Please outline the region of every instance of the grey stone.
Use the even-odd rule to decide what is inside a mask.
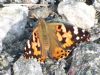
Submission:
[[[40,65],[37,61],[36,59],[25,60],[25,57],[24,59],[22,55],[14,64],[13,68],[14,72],[14,75],[43,75],[42,72],[41,66]]]
[[[68,73],[70,73],[71,70],[74,70],[71,72],[73,72],[77,75],[100,75],[100,44],[92,43],[88,44],[84,45],[86,44],[84,44],[74,50],[73,57],[72,55],[73,59],[72,64],[70,69]]]
[[[5,7],[0,10],[0,35],[1,33],[0,40],[0,53],[2,51],[3,47],[2,48],[3,42],[7,42],[7,43],[11,42],[17,38],[19,38],[22,33],[23,35],[23,32],[25,28],[26,23],[27,23],[28,9],[26,7],[16,6],[7,6],[9,7]]]

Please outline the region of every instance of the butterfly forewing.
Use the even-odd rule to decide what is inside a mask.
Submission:
[[[29,58],[34,57],[32,58],[37,58],[38,61],[44,62],[48,56],[47,53],[49,49],[49,41],[48,32],[46,26],[46,21],[45,23],[44,19],[40,19],[37,24],[37,27],[33,30],[31,38],[29,39],[30,43],[27,43],[25,49],[24,50],[24,56],[29,59]],[[26,49],[27,46],[29,48]],[[31,56],[30,54],[31,52]]]
[[[29,59],[32,58],[39,58],[41,55],[41,47],[38,33],[38,28],[36,27],[37,28],[33,31],[31,36],[29,40],[28,40],[24,49],[24,54],[25,58]]]
[[[56,29],[56,34],[59,42],[60,41],[62,43],[62,47],[65,49],[69,48],[70,49],[74,48],[75,46],[81,42],[89,41],[90,36],[89,32],[88,32],[83,29],[70,25],[64,24],[65,25],[61,24],[63,25],[58,25]],[[62,37],[62,38],[61,39],[61,37]]]

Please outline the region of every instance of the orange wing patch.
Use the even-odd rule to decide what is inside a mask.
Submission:
[[[69,47],[75,42],[73,41],[72,40],[72,35],[70,31],[66,32],[61,36],[66,39],[64,44],[61,46],[64,48]]]
[[[59,60],[63,58],[68,57],[68,55],[69,55],[71,51],[69,50],[63,50],[62,48],[58,47],[56,47],[53,51],[52,56],[54,59]]]
[[[41,55],[41,51],[36,48],[38,47],[36,47],[38,44],[34,42],[34,44],[32,41],[32,48],[35,56]]]
[[[62,37],[58,31],[56,34],[58,38],[59,41],[62,41]]]
[[[41,56],[41,48],[39,38],[38,32],[38,28],[35,28],[35,31],[34,29],[30,38],[27,42],[26,46],[24,50],[24,56],[26,59],[35,58],[39,59]]]
[[[57,25],[56,28],[56,35],[58,39],[58,41],[63,42],[62,47],[64,48],[69,47],[74,44],[74,41],[72,39],[72,35],[71,31],[69,31],[67,32],[65,27],[63,26],[65,25]]]

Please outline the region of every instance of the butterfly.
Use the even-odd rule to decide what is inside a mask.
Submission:
[[[26,59],[35,58],[40,62],[43,63],[49,58],[53,60],[58,61],[60,60],[68,57],[72,51],[77,45],[78,44],[81,42],[85,42],[89,41],[90,36],[89,32],[83,29],[79,28],[75,26],[70,25],[62,23],[56,23],[58,22],[52,23],[54,22],[49,23],[47,22],[42,18],[40,18],[35,29],[34,28],[31,36],[29,39],[28,41],[27,39],[26,45],[24,49],[24,56]]]

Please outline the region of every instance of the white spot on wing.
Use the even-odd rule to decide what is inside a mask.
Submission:
[[[26,47],[24,47],[25,52],[26,51]]]
[[[82,32],[84,33],[85,31],[83,28]]]
[[[27,44],[29,49],[31,46],[30,45],[30,41],[28,39]]]
[[[74,26],[73,28],[74,30],[74,34],[78,34],[78,28]]]
[[[85,36],[85,35],[86,34],[82,35]]]
[[[24,53],[27,54],[27,52]]]
[[[29,51],[29,54],[31,54],[31,51]]]
[[[81,39],[83,38],[82,36]]]
[[[76,39],[77,40],[81,39],[77,36]]]

